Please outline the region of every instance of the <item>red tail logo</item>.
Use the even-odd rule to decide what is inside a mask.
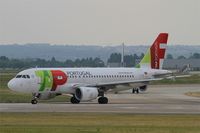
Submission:
[[[168,34],[166,33],[160,33],[159,35],[153,44],[150,49],[151,53],[151,68],[154,69],[160,69],[160,65],[161,65],[160,59],[164,59],[165,53],[165,48],[161,48],[160,45],[161,44],[165,44],[166,46],[168,38]]]

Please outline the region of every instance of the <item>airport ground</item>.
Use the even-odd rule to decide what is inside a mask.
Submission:
[[[5,83],[11,76],[4,77],[3,83],[1,85],[1,92],[0,97],[1,101],[0,106],[0,132],[5,133],[9,133],[13,132],[18,133],[48,132],[59,133],[63,132],[78,133],[107,133],[111,132],[120,133],[178,133],[200,133],[200,100],[198,92],[200,92],[199,75],[195,75],[187,79],[184,78],[177,81],[163,81],[159,83],[157,82],[150,85],[147,91],[139,94],[131,94],[131,91],[126,91],[115,94],[107,94],[110,101],[108,105],[101,105],[97,104],[97,100],[87,103],[82,103],[78,105],[73,105],[68,102],[69,97],[62,96],[50,101],[40,101],[40,103],[36,105],[31,105],[30,103],[31,96],[12,92],[8,90]],[[196,94],[197,97],[189,96],[192,94]],[[189,81],[193,82],[188,83]]]
[[[200,114],[200,97],[194,97],[186,95],[186,93],[191,92],[197,92],[200,88],[200,84],[186,84],[182,85],[150,85],[147,91],[139,94],[132,94],[131,91],[132,90],[120,92],[117,94],[106,94],[109,100],[109,104],[105,105],[98,105],[97,99],[89,102],[82,102],[79,104],[72,104],[66,100],[69,96],[61,96],[66,97],[65,101],[49,101],[47,102],[41,101],[36,105],[32,105],[29,100],[29,103],[0,103],[0,112],[70,112],[82,112],[89,113],[87,112],[112,113],[123,113],[146,114]]]

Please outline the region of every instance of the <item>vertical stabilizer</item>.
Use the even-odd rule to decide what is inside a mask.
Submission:
[[[152,45],[147,51],[145,55],[137,67],[147,67],[153,69],[162,69],[163,61],[165,57],[165,54],[166,48],[168,37],[168,33],[160,33],[157,38]]]

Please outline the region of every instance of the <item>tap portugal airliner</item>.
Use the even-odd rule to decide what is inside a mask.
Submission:
[[[145,91],[149,82],[162,79],[171,76],[172,72],[167,70],[163,70],[162,66],[165,55],[166,46],[168,37],[168,33],[160,33],[157,38],[154,42],[152,46],[148,49],[145,55],[139,64],[134,68],[122,68],[124,67],[116,68],[33,68],[22,71],[19,73],[12,79],[8,82],[8,86],[11,90],[26,93],[33,93],[33,98],[31,101],[32,104],[37,104],[38,99],[50,99],[62,94],[71,94],[71,103],[76,104],[85,101],[90,101],[98,98],[98,104],[108,104],[108,98],[104,94],[105,92],[110,91],[119,91],[136,88],[139,88],[140,91]]]

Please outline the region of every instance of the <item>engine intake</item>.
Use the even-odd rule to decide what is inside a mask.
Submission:
[[[76,89],[75,94],[76,99],[78,99],[80,101],[89,101],[97,98],[98,96],[98,89],[95,87],[80,87]]]

